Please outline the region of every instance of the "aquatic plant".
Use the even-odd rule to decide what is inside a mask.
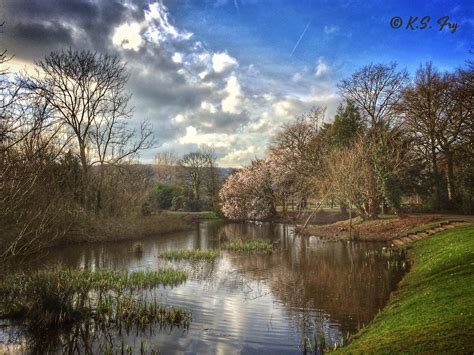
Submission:
[[[170,260],[174,260],[178,261],[180,260],[201,261],[199,260],[211,261],[215,260],[219,255],[219,251],[208,249],[175,249],[168,251],[164,252],[159,255],[162,258]]]
[[[247,253],[256,253],[265,254],[273,252],[273,245],[271,240],[261,239],[257,239],[255,240],[250,240],[246,241],[240,240],[231,241],[224,243],[224,249],[236,252]]]
[[[156,299],[149,301],[142,299],[135,299],[129,296],[116,299],[116,305],[106,314],[112,322],[120,326],[130,327],[134,325],[142,329],[150,324],[157,323],[162,327],[171,326],[179,326],[188,327],[191,320],[191,312],[182,308],[160,304]]]
[[[301,340],[301,350],[303,354],[317,354],[321,355],[325,353],[336,349],[344,345],[346,340],[343,336],[339,342],[333,343],[328,335],[326,335],[322,332],[315,332],[311,338],[308,336],[304,335]]]
[[[59,269],[38,271],[30,274],[20,273],[7,276],[0,285],[0,318],[24,318],[31,326],[60,327],[65,324],[91,319],[97,322],[110,324],[133,323],[143,326],[152,322],[185,325],[189,318],[189,312],[182,310],[158,305],[156,301],[150,303],[144,299],[136,299],[137,290],[151,289],[160,285],[169,285],[173,286],[185,281],[187,276],[184,272],[168,269],[156,271],[141,271],[132,273],[108,270],[91,271],[87,270]]]

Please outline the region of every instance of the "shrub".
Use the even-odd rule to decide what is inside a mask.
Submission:
[[[171,209],[176,211],[179,210],[183,210],[184,208],[185,203],[186,199],[185,196],[181,195],[173,197],[171,207]]]

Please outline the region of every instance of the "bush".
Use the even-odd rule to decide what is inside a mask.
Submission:
[[[202,201],[199,200],[187,199],[184,204],[184,209],[187,211],[194,212],[198,212],[202,210],[203,205]]]
[[[152,211],[151,205],[150,205],[149,201],[145,201],[142,205],[141,208],[141,212],[142,216],[150,216]]]
[[[168,209],[172,208],[173,202],[173,198],[183,194],[182,188],[174,185],[159,183],[157,183],[149,195],[147,201],[149,203],[151,210],[155,211],[157,210]]]
[[[177,196],[173,197],[172,202],[171,209],[176,211],[179,210],[183,210],[185,205],[186,197],[182,195]]]

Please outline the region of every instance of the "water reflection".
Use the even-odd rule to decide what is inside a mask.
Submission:
[[[78,268],[109,268],[127,270],[154,269],[171,266],[191,272],[190,280],[175,288],[158,288],[155,292],[162,302],[185,307],[192,310],[193,318],[189,330],[177,329],[160,330],[153,327],[144,333],[119,334],[108,330],[98,330],[82,324],[77,329],[41,337],[42,342],[38,342],[34,334],[22,333],[29,338],[30,349],[41,346],[67,353],[78,349],[102,351],[106,349],[119,352],[121,346],[130,347],[136,351],[145,346],[148,352],[158,350],[166,352],[260,353],[264,352],[295,353],[301,352],[301,338],[323,332],[327,338],[336,341],[344,334],[355,331],[358,326],[368,323],[386,302],[405,270],[403,255],[385,248],[382,244],[335,242],[326,242],[315,237],[304,238],[294,235],[292,227],[281,224],[247,223],[227,223],[218,221],[201,223],[195,230],[140,241],[76,246],[50,250],[49,254],[41,259],[25,263],[23,267],[35,269],[60,264]],[[220,259],[213,263],[175,263],[162,260],[157,256],[163,251],[175,248],[219,248],[226,240],[272,238],[278,249],[271,255],[238,255],[223,251]],[[8,334],[14,327],[0,332],[0,343],[7,343]],[[75,344],[72,348],[66,344]]]

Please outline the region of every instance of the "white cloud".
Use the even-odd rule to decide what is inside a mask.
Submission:
[[[182,63],[183,61],[183,55],[181,53],[177,52],[175,52],[172,57],[173,62],[178,63]]]
[[[112,41],[115,46],[120,47],[131,50],[138,51],[144,43],[144,41],[140,33],[142,26],[138,23],[126,23],[119,26],[115,29]]]
[[[198,75],[201,80],[205,78],[209,73],[207,71],[203,71],[198,74]]]
[[[236,76],[235,75],[231,75],[228,80],[226,86],[225,91],[227,95],[221,102],[222,107],[222,111],[229,113],[233,113],[236,114],[242,111],[241,107],[242,96],[242,92],[240,84]]]
[[[273,111],[274,115],[281,117],[287,118],[291,118],[298,113],[299,108],[295,99],[285,99],[278,102],[273,105]]]
[[[251,160],[255,158],[257,151],[261,151],[255,145],[250,145],[243,149],[238,149],[234,150],[223,157],[218,162],[220,166],[229,167],[234,167],[240,165],[247,164]]]
[[[206,146],[216,148],[228,148],[232,146],[235,142],[235,137],[230,136],[224,133],[201,133],[193,126],[186,126],[186,134],[177,141],[181,144],[195,144],[199,146]]]
[[[170,23],[169,18],[169,13],[166,7],[160,2],[156,2],[149,5],[149,10],[145,12],[145,20],[150,25],[146,33],[146,37],[151,40],[157,43],[163,42],[169,39],[180,40],[187,40],[191,38],[193,34],[187,31],[179,30]]]
[[[173,120],[177,123],[180,123],[184,121],[185,119],[184,115],[183,114],[179,114],[175,116]]]
[[[297,72],[298,73],[295,73],[292,77],[292,81],[296,83],[300,82],[302,80],[302,76],[301,74]]]
[[[206,101],[202,101],[204,102],[201,102],[201,109],[208,111],[211,113],[215,113],[217,112],[217,108],[213,104]]]
[[[322,57],[321,56],[318,60],[318,65],[317,63],[315,73],[316,77],[319,77],[325,74],[329,71],[329,67],[324,61]]]
[[[221,52],[223,53],[214,53],[212,56],[212,65],[213,69],[216,73],[220,73],[226,70],[235,66],[238,66],[238,63],[236,59],[230,56],[225,52]]]
[[[266,111],[262,113],[258,119],[252,122],[248,125],[248,129],[250,132],[254,132],[263,131],[261,130],[267,129],[271,127],[271,119],[269,113]]]
[[[335,25],[325,25],[324,28],[324,32],[327,34],[331,34],[339,32],[340,28],[339,26]]]

